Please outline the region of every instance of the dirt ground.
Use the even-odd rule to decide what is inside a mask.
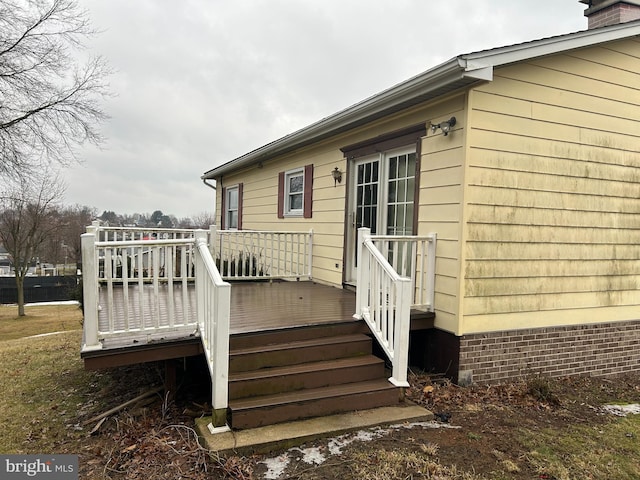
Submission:
[[[325,454],[328,458],[321,463],[303,463],[293,450],[294,459],[276,478],[314,479],[329,478],[411,479],[415,478],[462,479],[550,479],[579,478],[557,473],[559,467],[544,467],[547,457],[535,458],[531,445],[522,439],[566,431],[569,427],[584,426],[596,432],[613,419],[601,413],[601,406],[610,403],[640,403],[640,372],[615,378],[596,378],[580,377],[559,379],[533,378],[520,382],[497,386],[458,387],[442,379],[423,375],[412,375],[408,398],[436,413],[436,421],[443,426],[457,428],[400,428],[369,442],[354,442],[344,447],[339,455],[329,456],[327,441],[318,441],[303,447]],[[198,445],[192,420],[208,411],[206,396],[208,385],[198,383],[199,374],[192,374],[180,379],[181,388],[175,403],[158,395],[108,418],[89,436],[88,431],[97,427],[98,422],[91,422],[85,426],[87,433],[80,447],[68,444],[69,449],[80,448],[80,453],[81,478],[133,479],[222,478],[245,479],[275,478],[265,462],[284,452],[252,456],[210,456]],[[143,390],[158,384],[161,368],[151,365],[115,369],[102,373],[104,389],[100,393],[112,406],[132,397],[131,384]],[[636,433],[626,433],[627,440],[637,445]]]

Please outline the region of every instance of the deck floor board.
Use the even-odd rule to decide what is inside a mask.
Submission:
[[[233,283],[231,289],[231,316],[230,329],[232,335],[302,326],[351,321],[355,308],[355,292],[307,281],[299,282],[259,282]],[[108,331],[110,322],[114,323],[112,329],[123,332],[113,337],[105,336],[103,349],[121,348],[132,343],[139,344],[162,340],[169,341],[193,335],[196,321],[196,297],[194,284],[190,284],[184,296],[181,285],[174,285],[173,302],[169,297],[168,288],[160,285],[156,292],[152,285],[145,285],[141,291],[138,285],[130,284],[126,293],[122,286],[114,286],[112,290],[112,313],[110,321],[108,309],[109,292],[105,285],[100,288],[99,296],[101,308],[98,316],[100,331]],[[151,334],[139,330],[141,326],[150,327],[156,325],[161,327],[159,332]],[[159,308],[154,307],[156,294]],[[186,299],[186,311],[182,308]]]

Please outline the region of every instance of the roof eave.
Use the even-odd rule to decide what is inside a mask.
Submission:
[[[430,93],[452,84],[467,77],[465,73],[465,63],[456,57],[438,66],[328,117],[261,147],[222,165],[206,172],[201,179],[213,179],[229,172],[294,150],[301,147],[358,126],[409,105],[418,103]],[[478,79],[469,77],[472,82]]]
[[[559,36],[542,39],[524,43],[461,55],[460,58],[464,60],[469,68],[480,68],[487,66],[498,67],[525,60],[556,54],[561,52],[583,48],[599,44],[623,39],[640,34],[640,21],[636,21],[599,28],[581,31]]]
[[[314,142],[356,127],[396,111],[479,81],[492,81],[494,68],[526,60],[640,35],[640,21],[632,22],[578,32],[459,56],[337,113],[261,147],[204,173],[201,178],[204,180],[219,177],[231,171],[260,162],[272,157],[290,152]]]

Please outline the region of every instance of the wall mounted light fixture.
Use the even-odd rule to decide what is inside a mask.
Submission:
[[[331,173],[334,180],[334,187],[338,184],[336,183],[341,183],[342,179],[342,173],[339,169],[338,167],[335,167],[333,171]]]
[[[456,118],[452,116],[449,120],[442,122],[438,124],[432,124],[431,126],[431,130],[434,134],[439,127],[442,131],[444,136],[447,136],[450,131],[452,127],[456,125]]]

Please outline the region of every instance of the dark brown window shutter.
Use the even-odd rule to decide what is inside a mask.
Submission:
[[[278,179],[278,189],[277,212],[278,218],[284,218],[284,190],[285,186],[284,182],[285,176],[285,172],[279,172]]]
[[[237,229],[240,230],[242,229],[243,206],[243,183],[239,183],[238,186],[238,222]]]
[[[226,187],[222,187],[221,202],[221,219],[220,221],[221,229],[224,230],[226,226],[226,199],[227,191]]]
[[[312,203],[313,181],[313,164],[304,166],[304,205],[303,218],[312,218]]]

